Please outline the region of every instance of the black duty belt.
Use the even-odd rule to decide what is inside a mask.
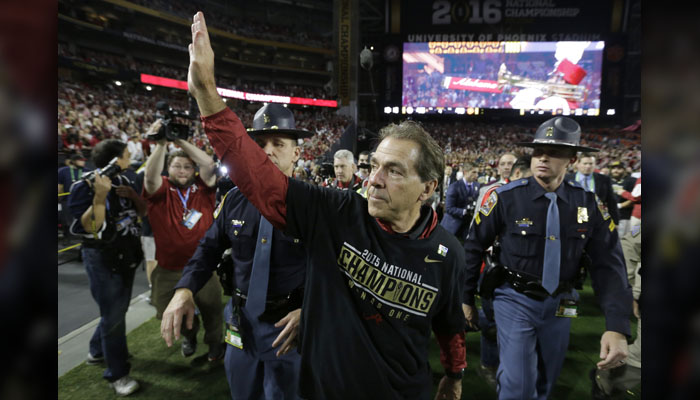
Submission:
[[[517,271],[515,271],[509,268],[505,268],[505,278],[506,280],[514,290],[536,300],[541,301],[547,298],[550,294],[543,288],[539,279],[527,276]],[[550,296],[555,298],[557,295],[571,291],[574,287],[573,282],[561,282],[557,289]]]
[[[286,294],[272,296],[268,296],[265,303],[265,310],[259,318],[260,320],[268,322],[276,322],[287,314],[288,312],[301,307],[303,298],[303,288],[297,288]],[[245,306],[247,298],[246,294],[241,293],[239,290],[235,290],[232,296],[233,305],[240,308]]]

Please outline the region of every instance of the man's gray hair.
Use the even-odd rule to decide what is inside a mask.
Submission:
[[[352,152],[348,150],[344,149],[340,149],[342,150],[338,150],[334,155],[334,158],[340,159],[344,159],[353,164],[355,164],[354,156]]]

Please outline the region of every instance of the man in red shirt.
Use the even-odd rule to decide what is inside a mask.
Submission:
[[[216,181],[214,160],[203,151],[185,140],[174,141],[182,150],[173,152],[168,155],[167,165],[168,177],[161,176],[168,142],[161,138],[147,162],[144,180],[144,196],[147,200],[149,220],[151,224],[156,245],[156,259],[158,264],[152,274],[152,302],[158,311],[156,317],[160,319],[174,293],[174,287],[181,277],[183,268],[195,251],[199,241],[212,223],[215,206]],[[223,358],[225,348],[222,344],[223,332],[222,288],[215,274],[195,296],[195,301],[201,314],[205,331],[204,342],[209,345],[209,361],[215,361]],[[183,324],[182,355],[187,358],[196,352],[196,336],[199,326],[198,316],[191,329],[186,329]],[[199,167],[199,175],[195,175],[195,162]]]

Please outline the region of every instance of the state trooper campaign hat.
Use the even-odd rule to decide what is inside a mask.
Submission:
[[[255,114],[251,128],[247,130],[248,134],[254,138],[256,135],[265,134],[283,134],[291,136],[297,139],[311,137],[313,134],[309,131],[296,129],[294,117],[292,111],[280,104],[274,103],[263,105]]]
[[[535,134],[532,142],[521,142],[516,145],[528,147],[536,147],[544,145],[565,147],[573,149],[576,151],[591,152],[596,152],[600,150],[580,145],[581,128],[575,120],[565,117],[555,117],[546,121],[539,126]]]

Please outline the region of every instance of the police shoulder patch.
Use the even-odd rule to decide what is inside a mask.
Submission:
[[[510,182],[504,185],[499,187],[495,190],[499,192],[499,193],[503,192],[519,187],[525,186],[529,183],[529,179],[519,179]]]
[[[229,194],[234,191],[237,190],[237,187],[234,187],[226,193],[213,213],[214,219],[216,219],[220,213]]]
[[[480,208],[480,213],[484,215],[484,216],[488,216],[492,211],[495,207],[498,201],[498,196],[497,191],[493,191],[488,198],[482,205]]]
[[[595,196],[595,200],[597,204],[599,210],[603,218],[603,220],[607,220],[611,217],[607,207],[599,198],[596,194]]]

